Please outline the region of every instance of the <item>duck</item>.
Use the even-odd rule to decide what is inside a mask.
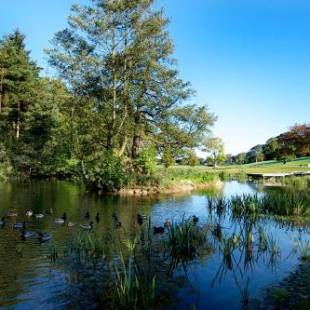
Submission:
[[[39,240],[41,243],[46,242],[50,240],[52,239],[50,238],[52,238],[50,234],[46,233],[39,232]]]
[[[156,227],[155,225],[153,228],[153,231],[154,235],[159,234],[163,234],[165,230],[165,228],[161,226]]]
[[[146,215],[138,214],[137,215],[137,223],[141,226],[142,225],[144,221],[147,217]]]
[[[14,223],[13,226],[14,229],[25,229],[26,225],[25,221],[21,223]]]
[[[0,227],[4,227],[5,225],[5,219],[3,216],[0,221]]]
[[[31,217],[33,215],[33,211],[32,210],[28,210],[27,212],[26,210],[26,215],[27,217]]]
[[[24,228],[21,235],[21,239],[24,240],[36,237],[37,235],[37,233],[32,231],[25,231]]]
[[[36,219],[40,219],[44,218],[44,214],[40,213],[36,214],[35,213],[35,217]]]
[[[87,211],[84,216],[84,218],[89,219],[90,217],[90,213]]]
[[[18,213],[17,212],[9,211],[7,215],[9,217],[17,217],[18,215]]]
[[[98,211],[95,218],[97,223],[100,221],[100,216]]]
[[[59,225],[64,224],[64,222],[65,222],[63,218],[58,218],[54,220],[55,225],[56,224],[60,224]]]
[[[193,215],[192,219],[194,224],[197,224],[199,220],[199,218],[197,216]]]
[[[93,222],[88,223],[90,224],[81,224],[80,227],[84,230],[91,230],[93,227]]]
[[[166,219],[164,223],[164,227],[167,228],[169,228],[173,225],[172,224],[171,220],[167,219]]]
[[[72,227],[76,225],[72,222],[70,220],[67,225],[68,227]]]

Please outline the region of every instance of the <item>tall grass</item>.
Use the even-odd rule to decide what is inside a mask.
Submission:
[[[203,228],[198,226],[193,223],[192,219],[183,219],[181,223],[173,223],[169,230],[169,234],[168,239],[166,242],[166,247],[168,248],[171,259],[170,269],[171,271],[175,268],[181,263],[184,267],[190,261],[197,257],[199,249],[204,245],[206,245],[207,237],[207,231]]]
[[[260,203],[261,201],[257,194],[253,195],[247,194],[242,194],[244,195],[235,196],[231,197],[230,201],[232,213],[234,217],[252,216],[256,216],[261,213],[261,207]]]
[[[104,257],[104,250],[102,242],[96,234],[93,233],[79,232],[67,246],[65,253],[66,256],[78,261],[78,262],[91,263],[95,263],[99,260]]]
[[[221,196],[215,196],[211,197],[208,197],[208,206],[210,214],[214,209],[219,217],[220,216],[226,211],[228,206],[229,206],[229,202],[225,197]]]
[[[167,186],[171,185],[176,182],[185,181],[189,181],[196,184],[201,184],[217,180],[219,180],[219,173],[210,169],[206,167],[199,166],[195,167],[185,166],[174,166],[167,168],[162,167],[164,166],[157,166],[155,174],[160,181],[160,186]]]
[[[280,192],[267,194],[263,196],[260,202],[262,213],[268,213],[276,215],[285,216],[299,216],[308,215],[310,206],[308,196],[305,192],[295,191],[286,191],[284,192]]]
[[[285,191],[281,192],[270,192],[260,197],[257,195],[242,195],[232,197],[230,201],[233,216],[238,217],[256,216],[260,214],[267,214],[283,216],[306,216],[310,215],[310,203],[309,194],[304,191]]]
[[[121,250],[119,256],[120,262],[115,264],[115,270],[114,291],[112,299],[113,307],[115,309],[152,309],[155,307],[156,285],[156,276],[152,277],[151,281],[145,281],[145,279],[139,272],[138,266],[136,265],[135,254],[136,241],[132,242],[126,242],[129,252],[128,257],[126,260]]]

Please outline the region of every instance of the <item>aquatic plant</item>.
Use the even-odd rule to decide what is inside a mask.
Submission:
[[[261,226],[259,226],[258,231],[258,251],[261,252],[265,252],[267,250],[268,246],[268,237],[263,227]]]
[[[139,272],[139,268],[136,264],[135,255],[136,240],[133,242],[126,242],[127,248],[129,252],[127,260],[125,258],[122,251],[119,252],[119,263],[115,262],[115,275],[112,300],[113,308],[120,309],[151,309],[155,307],[156,278],[154,275],[150,281],[146,281]]]
[[[171,271],[180,263],[185,265],[196,257],[198,253],[198,249],[202,247],[206,243],[207,239],[207,231],[203,228],[194,224],[191,218],[189,219],[184,219],[179,223],[173,223],[169,230],[168,239],[166,242],[166,248],[168,248],[171,259]]]
[[[289,298],[289,292],[284,288],[273,288],[269,293],[270,296],[272,300],[276,306],[278,308],[282,308],[288,300]]]
[[[48,258],[50,259],[51,263],[56,263],[56,262],[58,258],[58,251],[57,247],[53,244],[54,245],[49,246],[48,253],[49,251]]]
[[[240,289],[241,295],[241,301],[243,308],[247,309],[250,301],[250,297],[249,286],[250,280],[248,276],[245,287]]]
[[[270,255],[269,260],[270,265],[274,266],[277,262],[281,255],[281,251],[276,239],[274,238],[272,234],[269,234],[267,238],[267,248],[269,255]]]
[[[211,197],[208,197],[208,207],[210,211],[216,210],[217,215],[220,216],[224,213],[229,205],[229,203],[225,197],[221,196],[215,196]]]
[[[264,195],[260,197],[257,194],[253,195],[246,194],[234,196],[230,199],[230,203],[232,211],[232,215],[237,218],[244,217],[255,217],[261,214],[267,214],[283,216],[304,216],[309,214],[310,210],[310,199],[309,194],[305,191],[296,191],[286,190],[282,192],[268,192]]]
[[[102,242],[95,233],[80,232],[76,236],[70,243],[67,247],[66,251],[67,255],[79,261],[90,262],[95,263],[98,259],[103,258],[104,251],[103,250],[103,244]]]
[[[234,236],[227,238],[223,238],[222,243],[223,261],[223,262],[228,269],[228,270],[232,270],[233,268],[233,259],[232,255],[234,250],[235,250],[237,245],[239,244],[238,239]]]
[[[296,249],[300,254],[300,259],[303,261],[310,261],[310,240],[304,240],[306,241],[298,240]]]
[[[282,192],[276,192],[268,193],[262,197],[261,202],[261,206],[262,212],[276,215],[285,216],[300,216],[305,215],[309,208],[309,203],[308,196],[305,192],[297,191],[286,191]]]
[[[235,217],[252,216],[256,216],[260,214],[261,213],[260,204],[260,200],[257,194],[252,195],[250,194],[242,194],[244,195],[239,195],[231,197],[230,202],[233,216]]]

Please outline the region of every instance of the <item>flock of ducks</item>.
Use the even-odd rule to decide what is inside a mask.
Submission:
[[[26,221],[21,222],[17,222],[12,225],[13,229],[21,230],[21,239],[24,240],[37,237],[40,242],[44,242],[48,241],[52,238],[50,234],[41,232],[27,231],[26,228]],[[165,233],[165,229],[170,229],[172,225],[172,220],[166,219],[163,226],[153,226],[153,231],[154,235],[161,234]],[[76,225],[70,221],[66,221],[69,220],[65,211],[62,216],[54,220],[54,224],[59,225],[64,225],[66,222],[68,227],[72,227]],[[81,224],[80,225],[81,230],[89,231],[93,229],[94,222],[90,220],[91,217],[89,212],[87,211],[83,217],[90,222],[89,223]],[[30,209],[26,213],[27,218],[34,217],[39,220],[43,219],[45,215],[41,213],[35,214]],[[114,228],[121,228],[122,224],[117,215],[113,212],[112,216]],[[137,214],[137,223],[141,226],[148,219],[148,215]],[[11,218],[18,216],[17,212],[10,211],[6,216]],[[0,228],[4,227],[6,223],[5,217],[2,217],[0,221]],[[199,219],[195,214],[192,218],[193,223],[196,224],[198,223]],[[95,217],[95,220],[98,224],[100,221],[100,215],[98,211]],[[44,212],[50,215],[54,213],[51,209]]]
[[[52,239],[52,236],[48,233],[32,231],[26,231],[26,221],[22,222],[17,222],[12,224],[12,228],[16,230],[21,230],[21,240],[25,240],[33,238],[38,238],[40,242],[46,242]],[[76,225],[72,222],[67,220],[67,215],[65,211],[61,217],[54,220],[54,224],[59,225],[64,225],[67,222],[68,227],[72,227]],[[32,210],[28,210],[25,214],[27,218],[33,217],[39,220],[43,219],[46,215],[42,213],[34,214]],[[91,221],[90,223],[81,224],[79,228],[90,231],[93,227],[93,222]],[[7,218],[14,218],[18,216],[18,212],[8,211]],[[0,221],[0,228],[2,228],[6,225],[6,217],[2,217]],[[99,223],[101,217],[98,212],[95,217],[96,222]],[[48,215],[54,214],[51,209],[44,212]],[[90,219],[90,215],[87,211],[84,217],[86,219]],[[120,221],[118,221],[119,228],[121,225]]]

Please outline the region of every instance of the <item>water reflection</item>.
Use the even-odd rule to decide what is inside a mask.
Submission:
[[[190,195],[183,195],[164,197],[100,197],[86,193],[80,186],[64,182],[41,182],[21,185],[12,183],[0,185],[0,217],[13,210],[18,211],[18,217],[8,219],[4,228],[0,230],[0,306],[8,307],[33,308],[39,303],[44,308],[54,308],[71,307],[83,305],[88,309],[106,301],[98,299],[103,290],[111,285],[111,267],[119,258],[117,254],[121,250],[126,255],[125,242],[137,240],[138,262],[142,273],[149,279],[156,273],[161,289],[165,287],[177,297],[177,302],[169,304],[168,308],[184,309],[195,306],[202,309],[226,308],[235,309],[248,306],[250,298],[258,297],[262,288],[280,280],[297,265],[309,239],[309,224],[302,222],[257,216],[237,217],[233,215],[226,200],[237,194],[250,194],[263,193],[264,188],[260,185],[227,181],[218,192],[201,192]],[[197,226],[202,229],[206,238],[204,246],[199,248],[199,252],[185,260],[173,260],[164,243],[169,237],[167,230],[164,235],[153,236],[150,232],[153,226],[163,226],[166,219],[176,223],[192,218],[193,214],[199,218]],[[21,232],[12,229],[12,224],[23,221],[27,222],[27,230],[49,232],[53,238],[52,242],[40,244],[38,239],[22,241],[20,237]],[[89,233],[81,231],[80,224],[89,222],[84,216],[87,211],[94,222],[94,230],[91,234],[93,245],[89,245],[87,240]],[[55,218],[59,218],[65,213],[74,226],[58,225],[54,223]],[[44,218],[40,220],[25,216],[27,210],[32,210],[34,214],[44,213]],[[137,221],[137,213],[147,216],[152,222],[141,225]],[[112,214],[116,214],[121,226],[116,229]],[[95,220],[96,214],[100,213],[100,221]],[[85,251],[80,252],[82,243]]]

